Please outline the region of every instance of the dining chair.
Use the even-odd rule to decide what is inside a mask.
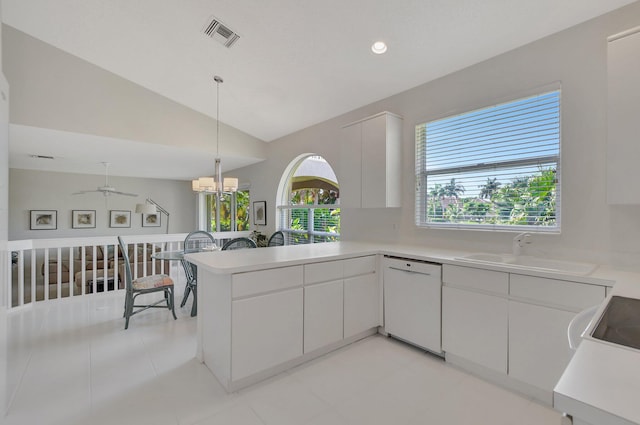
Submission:
[[[127,247],[120,236],[118,236],[118,241],[124,265],[125,276],[125,309],[124,313],[125,323],[125,330],[128,328],[130,317],[134,315],[150,308],[168,308],[172,314],[175,321],[177,319],[174,306],[174,282],[167,274],[158,274],[141,277],[133,279],[128,253]],[[140,295],[144,295],[158,292],[163,292],[164,297],[150,304],[144,304],[136,305],[135,300]],[[166,305],[159,305],[164,302]]]
[[[197,314],[197,267],[196,265],[185,260],[182,260],[182,264],[185,271],[186,283],[184,294],[180,307],[184,307],[186,303],[190,293],[193,293],[193,301],[191,313],[192,318]],[[215,247],[215,239],[210,233],[203,231],[193,231],[186,236],[183,245],[184,254],[191,252],[198,252],[210,247]]]
[[[285,245],[285,240],[284,235],[282,231],[277,231],[271,235],[268,242],[267,246],[270,247],[277,246],[281,246]]]
[[[243,237],[235,238],[228,241],[223,245],[222,250],[232,250],[250,248],[257,248],[256,244],[253,240]]]

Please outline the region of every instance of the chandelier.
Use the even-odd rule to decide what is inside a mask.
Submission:
[[[220,128],[219,111],[219,87],[223,80],[220,76],[214,76],[214,80],[216,83],[216,154],[214,170],[214,177],[202,177],[192,180],[192,190],[196,192],[214,193],[220,196],[224,193],[236,192],[238,188],[238,178],[222,178],[221,160],[219,153],[219,145],[220,137],[219,132]]]

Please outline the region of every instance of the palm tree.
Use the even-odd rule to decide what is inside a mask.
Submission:
[[[441,197],[445,196],[444,188],[439,184],[435,184],[433,188],[429,191],[429,195],[436,199],[440,199]]]
[[[498,190],[501,185],[501,183],[497,181],[497,178],[490,179],[492,178],[487,177],[487,181],[484,185],[480,185],[481,190],[479,196],[481,200],[487,198],[492,199],[494,195]]]
[[[444,191],[444,196],[459,198],[459,195],[463,194],[465,191],[464,186],[456,183],[455,178],[452,178],[449,184],[448,184],[443,187]]]

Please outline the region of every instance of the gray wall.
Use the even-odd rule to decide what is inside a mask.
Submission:
[[[640,206],[609,206],[606,202],[605,184],[606,174],[606,37],[636,26],[640,20],[640,1],[624,8],[439,79],[282,138],[269,144],[268,161],[233,172],[242,179],[252,182],[252,199],[267,199],[270,218],[275,214],[276,191],[283,172],[290,161],[301,153],[312,152],[324,156],[331,164],[340,180],[342,174],[339,158],[342,125],[385,110],[404,116],[403,157],[403,198],[402,209],[342,209],[342,231],[344,240],[370,240],[470,250],[504,252],[509,251],[514,233],[459,230],[418,229],[414,223],[414,125],[441,117],[493,104],[554,82],[562,83],[562,233],[558,235],[535,235],[529,252],[568,258],[573,258],[632,267],[640,263]]]
[[[161,214],[161,227],[142,227],[141,215],[135,213],[135,203],[144,203],[146,197],[150,197],[170,213],[170,233],[186,233],[196,229],[196,194],[191,191],[190,182],[169,180],[121,177],[111,176],[109,183],[121,191],[138,194],[138,197],[116,196],[105,197],[99,193],[91,193],[80,195],[71,194],[81,190],[92,190],[104,184],[104,176],[11,169],[9,173],[9,203],[10,207],[8,240],[78,237],[120,235],[159,234],[166,232],[166,216]],[[57,210],[58,219],[57,230],[30,230],[29,210]],[[75,229],[71,228],[72,210],[96,210],[96,229]],[[110,210],[131,210],[131,228],[109,228],[109,214]]]

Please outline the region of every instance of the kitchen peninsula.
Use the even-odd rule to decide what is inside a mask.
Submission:
[[[378,246],[353,243],[326,243],[322,244],[189,254],[185,257],[198,266],[198,293],[199,303],[197,339],[197,357],[207,365],[227,391],[234,391],[377,332],[377,328],[382,325],[381,286],[378,269]]]
[[[605,299],[605,290],[614,283],[598,270],[581,275],[515,264],[501,264],[467,260],[470,253],[425,247],[348,242],[313,244],[247,250],[189,254],[187,258],[198,266],[199,313],[197,357],[204,362],[228,391],[237,390],[374,333],[383,325],[383,268],[388,256],[443,264],[443,348],[446,360],[490,380],[550,404],[553,387],[568,362],[566,335],[567,324],[576,313]],[[494,344],[484,343],[479,351],[475,342],[479,331],[501,336]],[[484,305],[499,306],[492,310],[493,323],[485,323],[488,315],[473,312]],[[545,332],[544,343],[531,348],[529,335]]]

